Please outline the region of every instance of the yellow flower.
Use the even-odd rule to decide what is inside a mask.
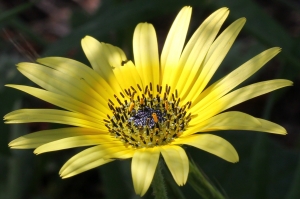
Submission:
[[[220,28],[229,13],[228,8],[221,8],[208,17],[196,31],[184,47],[187,32],[191,15],[191,7],[184,7],[177,16],[169,32],[159,60],[157,41],[154,27],[147,23],[139,23],[134,31],[133,42],[134,63],[128,60],[122,50],[109,44],[101,43],[89,36],[82,39],[82,47],[93,69],[81,63],[67,58],[53,57],[38,59],[37,63],[18,63],[18,70],[43,89],[20,85],[6,85],[20,90],[60,107],[66,110],[46,109],[24,109],[13,111],[5,116],[6,123],[51,122],[76,126],[57,129],[40,131],[24,136],[12,141],[9,146],[16,149],[36,148],[34,153],[39,154],[73,147],[92,146],[74,156],[64,164],[60,171],[61,178],[67,178],[117,159],[132,158],[131,172],[136,193],[142,196],[147,191],[151,183],[160,155],[163,157],[176,183],[181,186],[186,183],[189,170],[188,158],[181,145],[189,145],[211,153],[230,162],[235,162],[239,160],[237,152],[231,144],[219,136],[205,133],[218,130],[244,130],[259,131],[286,135],[285,129],[277,124],[236,111],[223,112],[228,108],[255,97],[283,87],[293,85],[291,81],[280,79],[264,81],[231,91],[262,67],[266,63],[281,51],[279,47],[271,48],[257,55],[226,76],[209,86],[206,86],[226,55],[245,22],[245,18],[238,19],[229,26],[217,37]]]

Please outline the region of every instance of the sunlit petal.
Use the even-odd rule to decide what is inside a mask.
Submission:
[[[45,90],[32,87],[19,85],[5,85],[8,87],[14,88],[22,91],[53,104],[65,109],[76,112],[88,115],[97,118],[101,119],[105,117],[106,117],[105,112],[109,112],[107,107],[102,106],[102,111],[95,109],[95,107],[91,106],[88,104],[83,103],[77,100],[70,97],[58,94],[48,91]]]
[[[241,18],[232,23],[229,27],[224,30],[213,43],[209,49],[205,58],[201,66],[202,68],[199,76],[195,80],[195,82],[188,84],[182,92],[184,99],[186,95],[187,101],[191,100],[194,101],[196,97],[200,94],[207,85],[211,78],[214,74],[230,49],[238,34],[246,22],[246,18]]]
[[[96,130],[87,128],[73,127],[69,127],[71,128],[62,128],[49,130],[45,130],[32,133],[25,135],[14,140],[9,143],[10,148],[23,149],[36,148],[46,143],[61,139],[75,136],[86,135],[94,135],[107,134],[107,132],[105,131]]]
[[[234,163],[239,161],[239,158],[237,153],[233,146],[227,141],[224,139],[218,136],[210,134],[196,134],[198,135],[193,135],[181,138],[175,140],[173,144],[184,144],[196,147],[197,148],[201,149],[215,155],[227,161],[232,162]]]
[[[109,143],[112,144],[117,144],[120,142],[116,142],[117,140],[111,138],[111,137],[107,135],[103,135],[99,134],[101,135],[85,135],[70,137],[65,138],[47,143],[40,146],[35,149],[34,152],[35,154],[39,154],[47,152],[55,151],[60,150],[77,147],[89,146],[103,144]]]
[[[6,123],[23,123],[40,122],[44,122],[57,123],[71,125],[81,127],[96,129],[103,130],[107,130],[102,121],[98,121],[93,118],[83,114],[65,111],[52,109],[21,109],[11,112],[4,116],[5,122]]]
[[[140,75],[142,79],[144,85],[149,85],[151,82],[154,86],[159,85],[160,74],[159,61],[157,41],[155,30],[152,24],[145,23],[141,23],[136,26],[133,38],[133,48],[135,64]]]
[[[123,53],[119,56],[114,56],[117,54],[119,55],[119,52],[114,53],[110,53],[106,44],[98,42],[97,40],[92,37],[88,36],[84,37],[86,38],[83,38],[81,43],[83,49],[93,68],[101,77],[105,79],[105,80],[111,87],[117,95],[119,95],[118,91],[120,90],[120,86],[114,74],[112,69],[113,65],[110,65],[114,63],[118,63],[121,65],[122,61],[126,61],[126,57],[123,57],[124,53]]]
[[[161,152],[168,167],[174,179],[179,186],[183,186],[186,182],[188,176],[189,168],[189,161],[187,156],[185,152],[181,147],[172,145],[174,146],[171,146],[161,147]]]
[[[124,150],[128,150],[126,148],[121,145],[119,145],[114,143],[110,143],[108,144],[104,144],[92,147],[85,150],[77,154],[70,159],[64,164],[59,173],[62,178],[67,178],[78,174],[96,167],[100,166],[109,162],[114,161],[111,159],[102,159],[105,155],[113,153]]]
[[[167,80],[169,79],[168,77],[173,69],[173,67],[177,65],[181,55],[186,37],[186,36],[188,29],[191,16],[192,8],[187,6],[183,8],[182,8],[173,23],[168,34],[162,51],[161,58],[162,81],[162,85],[168,84]]]
[[[228,8],[221,8],[209,16],[200,26],[195,32],[185,47],[180,58],[178,66],[173,64],[172,76],[169,84],[173,85],[173,89],[177,89],[181,93],[184,87],[189,85],[196,80],[195,78],[200,72],[202,68],[200,67],[209,49],[220,29],[223,23],[227,17],[229,13]],[[168,76],[165,77],[168,78]]]
[[[200,113],[201,111],[201,121],[192,121],[191,124],[194,124],[205,120],[229,108],[245,101],[272,91],[281,88],[288,86],[290,86],[293,84],[291,81],[282,79],[274,79],[276,80],[271,80],[252,84],[241,88],[231,92],[228,94],[217,100],[209,106],[205,108],[204,109],[200,108],[196,111],[193,112],[196,113]]]
[[[240,112],[234,111],[230,111],[232,112],[228,112],[222,113],[202,122],[184,132],[182,136],[185,136],[193,134],[199,132],[205,132],[223,130],[247,130],[265,132],[284,135],[287,134],[285,129],[279,125],[268,121],[263,119],[253,117],[253,116]]]
[[[135,192],[139,195],[143,196],[145,194],[149,187],[152,181],[155,172],[159,157],[160,152],[158,148],[154,147],[155,148],[143,149],[137,150],[134,154],[132,158],[131,169],[132,176]]]
[[[71,75],[75,76],[81,80],[86,81],[88,85],[105,98],[104,96],[108,97],[109,96],[113,95],[114,93],[110,86],[99,74],[94,72],[94,70],[90,68],[86,65],[80,62],[70,59],[62,57],[48,57],[44,58],[41,58],[36,60],[38,63],[43,64],[61,72],[67,75],[71,74]]]
[[[201,93],[194,101],[194,105],[192,109],[190,110],[195,110],[200,107],[204,107],[209,105],[233,89],[252,75],[271,59],[278,54],[281,50],[280,48],[276,47],[274,47],[263,52],[254,57],[239,67],[235,70],[210,86]]]

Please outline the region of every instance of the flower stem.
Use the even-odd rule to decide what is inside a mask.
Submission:
[[[162,174],[162,170],[161,161],[159,161],[157,166],[156,170],[152,183],[153,193],[155,197],[155,199],[167,199],[167,195],[166,188],[163,175]]]

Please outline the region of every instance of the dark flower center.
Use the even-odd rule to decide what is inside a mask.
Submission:
[[[124,90],[130,102],[127,101],[125,95],[121,93],[122,97],[124,96],[124,102],[115,96],[120,106],[115,106],[110,99],[108,105],[112,112],[112,116],[108,115],[108,120],[103,120],[111,135],[123,142],[125,144],[137,148],[151,147],[168,144],[181,135],[186,129],[191,118],[191,113],[187,113],[187,110],[191,107],[191,102],[188,102],[180,106],[180,98],[178,97],[177,90],[175,90],[175,95],[170,93],[170,87],[166,86],[166,91],[162,94],[162,87],[157,85],[157,95],[154,97],[152,93],[152,86],[150,83],[150,90],[147,85],[143,91],[138,84],[139,92],[132,87]]]

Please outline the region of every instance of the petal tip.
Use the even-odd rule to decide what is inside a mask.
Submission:
[[[34,150],[33,153],[36,155],[42,154],[38,152],[39,151]]]
[[[96,39],[88,35],[86,35],[86,36],[82,38],[81,43],[88,40],[96,40]]]
[[[227,7],[223,7],[218,10],[218,11],[229,12],[231,10]]]
[[[239,19],[242,23],[246,23],[246,19],[247,18],[243,17]]]

